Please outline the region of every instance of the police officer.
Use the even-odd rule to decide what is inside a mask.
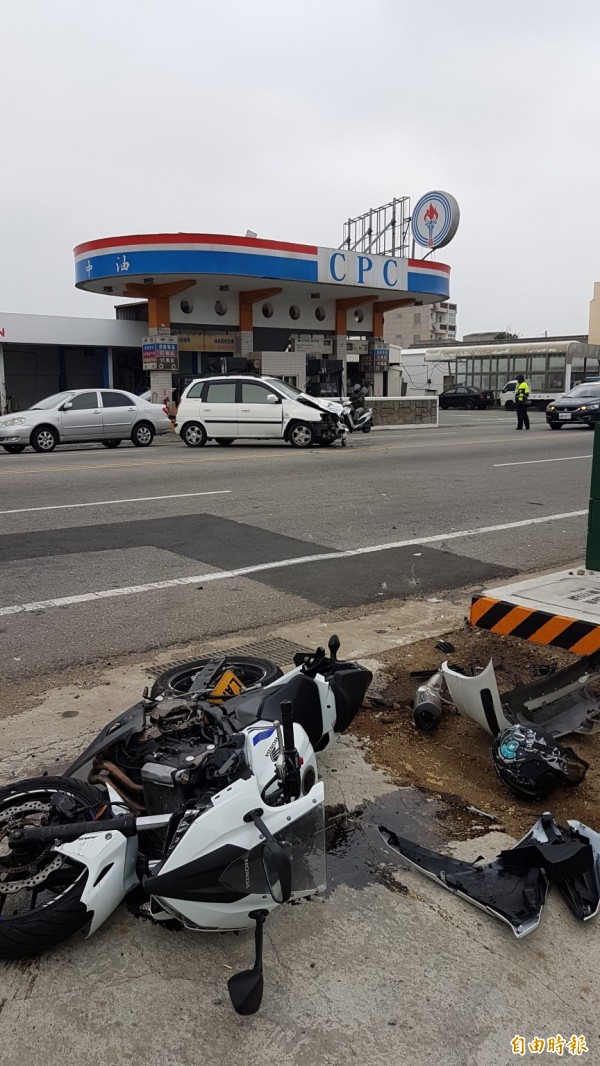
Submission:
[[[524,429],[529,430],[530,426],[527,406],[530,390],[528,383],[525,380],[523,374],[517,375],[517,386],[515,392],[515,401],[517,416],[517,424],[516,429],[520,430]]]

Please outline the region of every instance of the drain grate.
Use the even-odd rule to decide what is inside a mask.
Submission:
[[[269,659],[279,667],[283,667],[292,664],[294,655],[298,653],[313,649],[308,649],[286,639],[273,637],[250,643],[230,646],[226,648],[209,646],[202,649],[201,656],[212,657],[239,654]],[[184,665],[199,656],[190,656],[190,657],[152,668],[149,672],[151,676],[158,676],[171,669]]]
[[[267,638],[267,639],[229,649],[227,651],[270,659],[279,666],[284,666],[292,663],[294,655],[300,652],[306,652],[308,649],[283,638]]]

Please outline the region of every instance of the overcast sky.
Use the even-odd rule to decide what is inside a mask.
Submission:
[[[188,231],[244,234],[248,227],[263,237],[338,247],[344,219],[403,194],[415,201],[431,188],[453,192],[461,206],[461,224],[455,240],[437,256],[452,266],[451,298],[459,302],[458,333],[510,327],[522,335],[587,332],[589,301],[600,272],[600,214],[599,210],[600,6],[597,0],[368,0],[5,0],[0,14],[1,60],[0,311],[112,317],[111,300],[74,289],[72,247],[83,241],[122,233]]]

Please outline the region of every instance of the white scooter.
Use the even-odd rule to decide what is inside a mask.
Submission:
[[[351,399],[344,399],[342,402],[343,409],[342,420],[344,424],[349,432],[358,432],[369,433],[373,425],[373,413],[371,409],[361,405],[356,407]]]

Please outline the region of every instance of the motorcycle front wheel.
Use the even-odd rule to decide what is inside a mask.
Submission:
[[[231,670],[246,688],[257,685],[265,687],[282,676],[282,671],[270,660],[254,657],[233,654],[224,658],[220,676]],[[149,699],[156,699],[159,695],[181,696],[188,692],[196,675],[209,663],[209,656],[176,665],[168,669],[157,677],[152,686]]]
[[[372,428],[371,425],[367,425],[363,427],[362,428],[362,432],[366,434],[370,433]]]
[[[51,799],[59,793],[65,794],[77,804],[77,818],[82,820],[93,819],[103,803],[103,793],[87,783],[70,778],[45,776],[24,780],[0,790],[0,959],[14,959],[37,955],[63,941],[87,925],[92,915],[81,901],[88,871],[46,845],[32,845],[30,849],[20,853],[8,848],[8,836],[11,830],[19,827],[39,825],[51,813],[56,814]]]

